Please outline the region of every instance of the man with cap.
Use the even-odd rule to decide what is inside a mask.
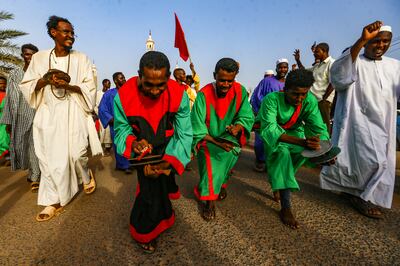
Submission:
[[[280,91],[283,89],[286,75],[288,71],[288,59],[282,58],[276,61],[276,75],[269,77],[264,77],[255,89],[251,97],[250,101],[255,115],[257,115],[264,97],[271,92]],[[255,138],[254,149],[256,157],[256,161],[255,165],[254,170],[258,172],[263,172],[265,169],[265,164],[264,145],[258,133],[256,133]]]
[[[331,74],[331,81],[337,93],[337,99],[332,139],[333,144],[340,147],[341,153],[337,158],[335,165],[323,168],[320,176],[322,188],[346,193],[352,205],[363,215],[373,218],[383,218],[383,213],[379,207],[391,208],[395,177],[396,147],[396,113],[397,93],[400,89],[400,61],[383,56],[390,46],[392,37],[391,28],[383,25],[382,21],[377,21],[364,27],[361,36],[349,50],[345,51],[339,59],[332,65]],[[362,48],[364,48],[364,53],[359,55]]]
[[[265,75],[264,73],[264,78],[269,77],[275,76],[274,75],[274,71],[270,69],[271,70],[266,70]]]
[[[326,43],[320,43],[317,45],[313,45],[311,49],[313,53],[315,60],[313,65],[310,69],[313,73],[315,81],[310,90],[313,95],[317,98],[318,102],[318,106],[320,110],[323,120],[327,127],[329,132],[331,132],[330,123],[331,118],[330,116],[331,106],[333,101],[334,95],[334,90],[330,82],[330,70],[334,60],[329,54],[329,45]],[[304,68],[304,67],[300,60],[300,50],[296,49],[294,55],[296,61],[299,68]]]

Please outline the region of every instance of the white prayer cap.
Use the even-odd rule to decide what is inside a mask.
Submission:
[[[274,75],[274,71],[272,70],[266,70],[265,73],[265,75]]]
[[[383,26],[381,26],[379,32],[385,31],[390,32],[392,32],[391,26],[385,25]]]
[[[282,59],[278,59],[276,62],[276,65],[279,65],[281,63],[285,63],[289,64],[289,61],[285,58],[280,58]]]

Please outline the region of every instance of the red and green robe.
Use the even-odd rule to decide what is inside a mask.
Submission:
[[[249,137],[254,121],[254,115],[248,100],[248,95],[246,89],[235,81],[226,96],[222,98],[218,98],[216,93],[215,84],[213,83],[206,85],[198,94],[191,113],[191,118],[193,130],[193,151],[197,155],[200,177],[199,185],[194,188],[195,195],[201,200],[216,200],[220,192],[221,188],[226,186],[229,176],[229,172],[233,167],[237,161],[241,148],[246,142]],[[207,134],[217,139],[227,140],[231,142],[236,146],[229,152],[228,152],[216,145],[203,139]],[[226,126],[237,124],[243,125],[243,130],[235,138],[226,131]]]
[[[313,136],[320,135],[320,140],[328,140],[329,136],[326,126],[322,119],[316,98],[309,92],[301,105],[296,107],[291,105],[286,102],[284,92],[274,92],[267,95],[262,102],[260,110],[257,117],[257,121],[260,121],[260,135],[264,143],[264,148],[266,155],[266,167],[270,183],[273,191],[285,189],[299,190],[299,186],[296,180],[295,175],[299,167],[307,161],[301,154],[305,147],[278,141],[282,134],[303,138],[306,136]]]
[[[136,140],[146,139],[153,147],[152,155],[163,155],[162,159],[170,163],[173,169],[169,176],[161,175],[155,179],[145,177],[143,173],[143,167],[137,169],[138,182],[135,202],[130,216],[130,231],[133,238],[137,241],[143,243],[148,243],[174,224],[175,218],[170,199],[179,197],[179,189],[175,182],[175,172],[181,175],[186,165],[190,160],[192,137],[192,129],[190,121],[190,114],[189,99],[183,88],[173,80],[168,81],[168,88],[156,99],[152,99],[141,94],[137,85],[137,77],[132,77],[119,90],[114,100],[114,119],[115,141],[117,152],[127,158],[136,157],[132,150],[132,143]]]
[[[10,137],[6,130],[6,125],[4,124],[0,124],[0,158],[4,157],[8,152],[10,140]],[[5,101],[6,92],[0,91],[0,118],[2,117]]]

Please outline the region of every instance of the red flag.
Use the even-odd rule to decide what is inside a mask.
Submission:
[[[178,48],[179,49],[180,57],[186,62],[189,57],[189,53],[186,42],[183,29],[182,28],[176,13],[174,13],[175,15],[176,28],[175,35],[175,43],[174,47]]]

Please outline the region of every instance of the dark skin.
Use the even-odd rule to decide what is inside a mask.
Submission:
[[[276,77],[279,81],[284,82],[285,80],[286,74],[287,74],[289,69],[288,68],[288,64],[286,63],[281,63],[276,66],[276,73],[277,71]]]
[[[6,91],[7,81],[5,79],[1,78],[0,81],[0,91],[6,92],[4,91]]]
[[[314,43],[311,49],[313,51],[314,59],[315,57],[315,62],[322,62],[327,58],[329,57],[329,53]],[[322,98],[323,101],[326,101],[329,96],[330,96],[334,89],[330,82]],[[304,68],[304,67],[300,60],[300,50],[298,49],[296,49],[293,55],[294,55],[296,61],[299,68]]]
[[[56,57],[63,57],[68,56],[69,53],[75,40],[74,35],[75,37],[74,30],[71,24],[64,22],[59,22],[56,28],[50,30],[51,35],[55,43],[55,47],[54,49]],[[66,81],[62,79],[57,79],[54,74],[49,80],[43,78],[39,79],[36,85],[35,90],[40,90],[46,86],[51,85],[55,87],[60,89],[64,89],[72,93],[82,93],[80,87],[73,85],[71,85]]]
[[[69,53],[75,40],[74,35],[75,37],[74,30],[71,24],[64,22],[59,22],[56,29],[51,29],[50,33],[55,43],[55,49],[54,49],[56,57],[61,57],[68,56]],[[44,78],[39,79],[36,85],[35,90],[39,91],[43,88],[48,85],[52,85],[57,88],[64,89],[73,93],[81,93],[80,87],[72,85],[69,85],[66,81],[62,79],[57,79],[54,74],[50,80],[42,79]],[[60,204],[54,204],[50,205],[57,209],[61,207]],[[43,219],[49,215],[46,214],[40,214],[39,217]]]
[[[114,80],[115,86],[116,84],[116,88],[118,91],[120,87],[121,88],[126,82],[125,76],[122,74],[118,74]],[[113,126],[114,118],[111,118],[109,122],[110,125]]]
[[[384,23],[380,21],[376,21],[368,25],[363,28],[361,36],[351,48],[351,54],[353,62],[356,60],[360,51],[364,46],[364,56],[372,60],[381,60],[383,55],[386,53],[390,46],[392,38],[392,33],[387,31],[379,32],[380,29],[383,24]]]
[[[34,54],[37,52],[30,49],[25,48],[25,50],[24,48],[21,54],[22,59],[23,57],[24,63],[23,71],[26,72],[27,69],[30,63],[31,59],[33,55]]]
[[[184,70],[182,69],[175,69],[173,73],[175,80],[180,84],[184,83],[186,80],[186,74]]]
[[[24,65],[23,70],[25,73],[30,63],[32,57],[36,52],[36,51],[26,48],[22,50],[21,57],[22,57],[24,61]],[[6,130],[10,135],[11,133],[11,125],[6,125]]]
[[[279,139],[279,141],[300,146],[301,146],[307,149],[316,150],[320,149],[320,140],[319,136],[310,136],[305,138],[305,139],[292,136],[286,134],[282,134]],[[285,95],[285,101],[289,104],[295,107],[299,105],[303,102],[306,97],[310,87],[294,87],[292,88],[288,88],[284,91]],[[291,208],[282,208],[280,211],[280,217],[283,223],[293,229],[299,229],[299,224],[291,210]]]
[[[316,50],[317,46],[315,41],[310,48],[314,56],[315,60],[313,64],[314,65],[326,59],[329,55],[325,57],[325,58],[321,60],[321,58],[319,56],[319,51],[316,55]],[[301,63],[300,58],[300,50],[296,48],[293,54],[293,55],[296,61],[298,67],[301,68],[305,68],[303,64]]]
[[[166,68],[158,69],[153,69],[145,67],[142,73],[139,70],[139,78],[137,79],[137,83],[141,96],[147,97],[153,100],[157,100],[161,95],[167,88],[167,84],[170,75],[168,70]],[[171,168],[170,164],[165,161],[164,162],[146,167],[145,175],[156,179],[159,175],[159,170],[167,170]],[[150,149],[150,154],[153,147],[146,139],[142,139],[132,142],[132,149],[135,154],[139,155],[146,149]]]
[[[103,87],[102,91],[105,92],[109,89],[110,89],[111,85],[111,82],[108,80],[106,80],[106,81],[102,83]]]
[[[300,146],[307,148],[307,149],[316,150],[320,149],[320,141],[319,136],[314,136],[306,137],[306,139],[296,137],[285,134],[282,134],[279,141]],[[286,88],[285,93],[285,99],[287,103],[295,107],[301,104],[305,99],[310,88],[308,87],[304,88],[298,87],[292,88]]]
[[[379,31],[384,22],[381,21],[376,21],[367,25],[363,28],[361,36],[354,44],[351,48],[350,52],[352,57],[352,61],[354,62],[362,48],[364,47],[364,56],[372,60],[382,60],[382,57],[386,52],[389,49],[392,38],[392,33],[384,31],[379,33]],[[371,215],[383,216],[383,214],[379,208],[375,207],[371,207],[366,211]]]
[[[219,98],[224,98],[232,87],[234,81],[237,74],[236,72],[228,72],[220,68],[217,72],[214,72],[214,76],[216,83],[216,93]],[[215,218],[215,200],[206,201],[205,206],[203,212],[203,218],[207,221],[211,220]],[[228,152],[232,150],[234,147],[232,143],[219,141],[207,134],[204,138],[204,140],[213,143]],[[242,130],[243,126],[239,124],[232,125],[228,125],[226,129],[231,135],[236,137]]]

